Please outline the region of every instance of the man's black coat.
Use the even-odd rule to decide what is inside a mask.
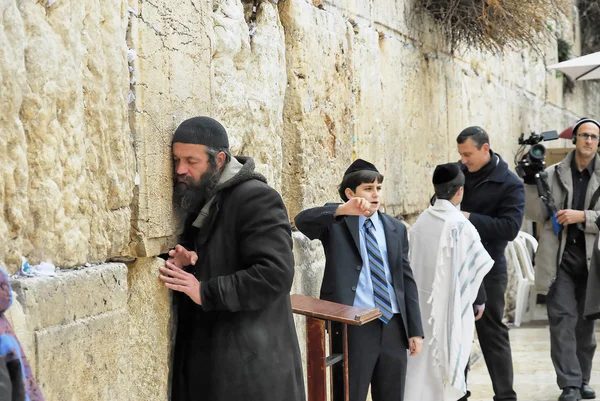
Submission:
[[[517,236],[521,226],[524,214],[525,198],[524,185],[513,172],[509,170],[506,162],[498,154],[494,154],[490,163],[495,164],[490,174],[471,187],[467,184],[471,176],[464,167],[466,181],[464,197],[460,206],[463,211],[470,212],[469,220],[477,229],[484,247],[495,262],[494,266],[488,275],[493,276],[494,274],[506,272],[506,259],[504,254],[508,241],[512,241]]]
[[[359,232],[359,216],[347,216],[333,217],[340,204],[329,204],[324,206],[305,210],[298,214],[295,218],[296,227],[310,239],[318,239],[322,242],[326,257],[326,265],[320,295],[321,299],[348,305],[353,305],[359,278],[363,263],[360,253]],[[408,240],[406,228],[401,222],[379,211],[384,228],[388,253],[388,265],[391,271],[392,283],[394,289],[407,338],[423,335],[417,288],[408,259]]]
[[[201,284],[202,306],[198,306],[183,294],[176,294],[178,319],[173,368],[172,401],[179,401],[262,401],[305,401],[301,357],[291,307],[289,294],[294,276],[291,230],[286,209],[280,195],[266,184],[263,177],[253,172],[254,164],[251,159],[238,158],[244,165],[240,171],[223,185],[218,186],[215,200],[201,229],[189,226],[184,233],[182,244],[198,253],[198,261],[191,269]]]

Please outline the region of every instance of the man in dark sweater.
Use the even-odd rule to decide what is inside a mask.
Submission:
[[[502,322],[505,304],[504,297],[507,287],[507,270],[504,252],[508,242],[516,237],[520,229],[524,213],[525,197],[523,184],[514,173],[509,170],[507,163],[490,149],[489,136],[481,127],[474,126],[464,129],[457,138],[458,151],[461,156],[465,177],[464,196],[461,206],[462,211],[478,231],[485,248],[495,262],[493,269],[484,277],[483,286],[487,298],[484,315],[475,323],[482,351],[492,382],[495,395],[493,401],[516,401],[517,397],[513,387],[513,372],[511,351],[507,326]]]

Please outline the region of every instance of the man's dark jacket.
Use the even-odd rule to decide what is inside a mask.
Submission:
[[[490,163],[494,163],[494,167],[490,174],[473,187],[469,188],[468,183],[470,175],[463,166],[467,182],[465,186],[464,198],[460,206],[462,211],[470,212],[469,220],[477,229],[484,247],[495,262],[494,266],[488,275],[492,276],[498,273],[506,272],[506,261],[504,253],[508,242],[513,240],[518,234],[523,220],[525,200],[524,185],[514,173],[510,171],[506,162],[498,154],[493,154]]]
[[[173,368],[172,401],[260,401],[305,400],[301,357],[291,307],[289,294],[294,276],[291,230],[286,209],[280,195],[265,183],[265,178],[254,172],[254,162],[248,158],[237,158],[244,165],[235,176],[223,184],[219,184],[211,195],[215,195],[209,214],[200,229],[187,224],[181,243],[198,253],[198,260],[195,266],[188,267],[201,283],[202,306],[198,306],[182,293],[176,294],[178,320]]]
[[[592,253],[587,282],[586,295],[584,307],[584,318],[588,320],[595,320],[600,319],[600,291],[597,290],[600,288],[600,235],[597,235],[594,244],[593,253]],[[596,221],[596,225],[600,230],[600,216]]]
[[[295,218],[296,227],[310,239],[319,239],[322,243],[326,258],[326,266],[321,288],[320,298],[326,300],[347,305],[353,305],[360,274],[363,264],[360,252],[359,225],[359,216],[345,216],[333,217],[340,204],[329,204],[324,206],[305,210],[298,214]],[[408,259],[408,243],[407,230],[401,222],[383,213],[379,212],[384,227],[388,254],[388,265],[391,271],[393,285],[404,327],[406,331],[407,338],[423,335],[417,288]]]

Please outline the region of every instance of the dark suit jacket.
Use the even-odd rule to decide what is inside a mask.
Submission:
[[[318,207],[302,211],[295,218],[296,227],[310,239],[318,239],[323,243],[326,259],[326,265],[320,295],[321,299],[348,305],[353,305],[359,278],[363,263],[360,253],[359,230],[358,216],[333,216],[339,204],[328,204],[323,207]],[[401,222],[379,211],[384,228],[388,253],[388,265],[391,271],[393,286],[398,303],[399,309],[406,332],[407,338],[423,335],[417,288],[408,259],[408,240],[406,228]]]

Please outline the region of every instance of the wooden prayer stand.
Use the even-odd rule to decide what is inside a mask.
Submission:
[[[326,371],[327,367],[331,367],[331,384],[330,389],[331,401],[349,401],[348,360],[347,326],[352,325],[360,326],[370,322],[380,317],[381,313],[378,308],[370,309],[362,309],[292,293],[291,298],[292,308],[294,313],[306,316],[306,329],[308,392],[308,401],[327,401],[327,378]],[[329,356],[326,355],[326,327],[329,334]]]

